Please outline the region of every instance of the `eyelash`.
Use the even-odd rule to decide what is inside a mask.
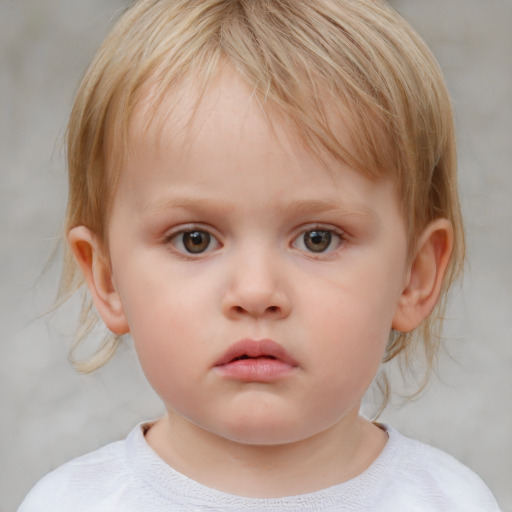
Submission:
[[[164,243],[172,246],[176,252],[183,256],[191,258],[198,257],[221,247],[222,245],[217,236],[211,233],[211,230],[202,226],[193,226],[193,225],[172,233],[165,237]],[[294,248],[306,253],[314,257],[320,257],[333,253],[343,245],[347,238],[344,233],[330,227],[320,226],[313,226],[306,229],[302,229],[298,235],[294,237],[290,245]],[[316,251],[308,246],[308,242],[304,237],[309,234],[309,243],[317,243],[320,250]],[[195,246],[200,250],[195,251],[189,250]],[[202,239],[197,235],[202,234]],[[335,247],[331,247],[334,243]]]

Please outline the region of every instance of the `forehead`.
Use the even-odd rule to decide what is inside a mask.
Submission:
[[[173,143],[181,149],[180,153],[187,153],[191,147],[206,143],[204,133],[215,139],[221,139],[226,136],[240,138],[249,136],[248,132],[266,118],[265,111],[259,104],[250,88],[238,74],[228,69],[222,73],[204,89],[200,90],[194,81],[188,80],[177,88],[156,99],[153,90],[149,93],[145,101],[140,104],[130,125],[130,133],[131,143],[136,147],[143,145],[154,145],[156,149],[165,150],[165,144]],[[238,131],[231,130],[236,124]],[[233,146],[238,141],[232,140]],[[269,128],[273,125],[269,122]]]
[[[128,156],[124,162],[117,193],[137,191],[133,200],[155,205],[168,204],[169,184],[172,183],[173,201],[185,202],[206,192],[216,197],[224,194],[226,199],[242,195],[251,196],[254,187],[265,187],[268,183],[269,195],[274,194],[275,203],[290,204],[298,199],[306,201],[312,207],[320,201],[333,204],[339,200],[339,190],[346,189],[342,196],[347,203],[360,204],[375,193],[375,183],[381,183],[384,195],[389,188],[389,179],[370,180],[324,150],[319,156],[313,151],[294,123],[280,111],[262,103],[248,84],[236,73],[230,70],[223,73],[210,88],[200,95],[192,87],[169,93],[158,103],[152,103],[151,91],[139,105],[130,125]],[[346,148],[350,143],[342,122],[339,121],[339,141],[346,140]],[[348,183],[358,185],[351,188]]]
[[[357,151],[353,143],[355,128],[353,116],[338,101],[336,109],[326,101],[326,112],[330,112],[329,119],[322,113],[324,134],[318,126],[317,119],[309,123],[305,116],[297,116],[284,105],[278,105],[264,97],[230,66],[226,65],[209,83],[199,85],[192,75],[164,94],[151,84],[146,87],[129,122],[128,143],[123,155],[129,158],[135,150],[147,147],[152,151],[165,151],[170,144],[180,148],[179,155],[191,155],[192,149],[205,151],[208,145],[215,147],[228,139],[232,151],[236,151],[237,145],[245,139],[254,137],[256,132],[267,132],[270,140],[286,152],[298,153],[301,159],[318,159],[328,174],[340,161],[350,164],[357,160]],[[368,176],[376,176],[376,169],[361,165],[358,169]],[[312,120],[318,113],[310,112]],[[329,138],[335,138],[335,148],[332,142]]]

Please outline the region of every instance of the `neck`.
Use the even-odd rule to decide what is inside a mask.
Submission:
[[[202,484],[231,494],[259,498],[283,497],[317,491],[347,481],[365,471],[379,455],[387,440],[386,434],[380,429],[359,416],[356,411],[327,430],[307,439],[287,444],[267,446],[241,443],[222,438],[190,423],[181,417],[170,414],[158,421],[146,434],[147,441],[159,456],[176,470]]]

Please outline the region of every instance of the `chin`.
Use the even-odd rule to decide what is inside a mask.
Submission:
[[[267,416],[262,418],[254,418],[241,420],[236,422],[232,421],[218,434],[228,440],[234,442],[247,445],[264,446],[275,446],[294,443],[302,440],[315,434],[315,432],[307,432],[303,429],[297,429],[297,423],[292,421],[288,418],[272,418]]]

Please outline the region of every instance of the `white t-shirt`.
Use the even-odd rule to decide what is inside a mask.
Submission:
[[[125,440],[112,443],[96,451],[68,462],[45,477],[33,488],[19,508],[17,512],[127,512],[248,511],[269,512],[273,511],[428,512],[499,512],[499,508],[492,494],[478,476],[466,467],[444,452],[403,436],[391,427],[385,426],[389,439],[382,453],[366,471],[349,481],[315,492],[291,497],[268,499],[245,498],[224,493],[202,485],[177,472],[160,458],[144,440],[144,425],[138,425]]]

